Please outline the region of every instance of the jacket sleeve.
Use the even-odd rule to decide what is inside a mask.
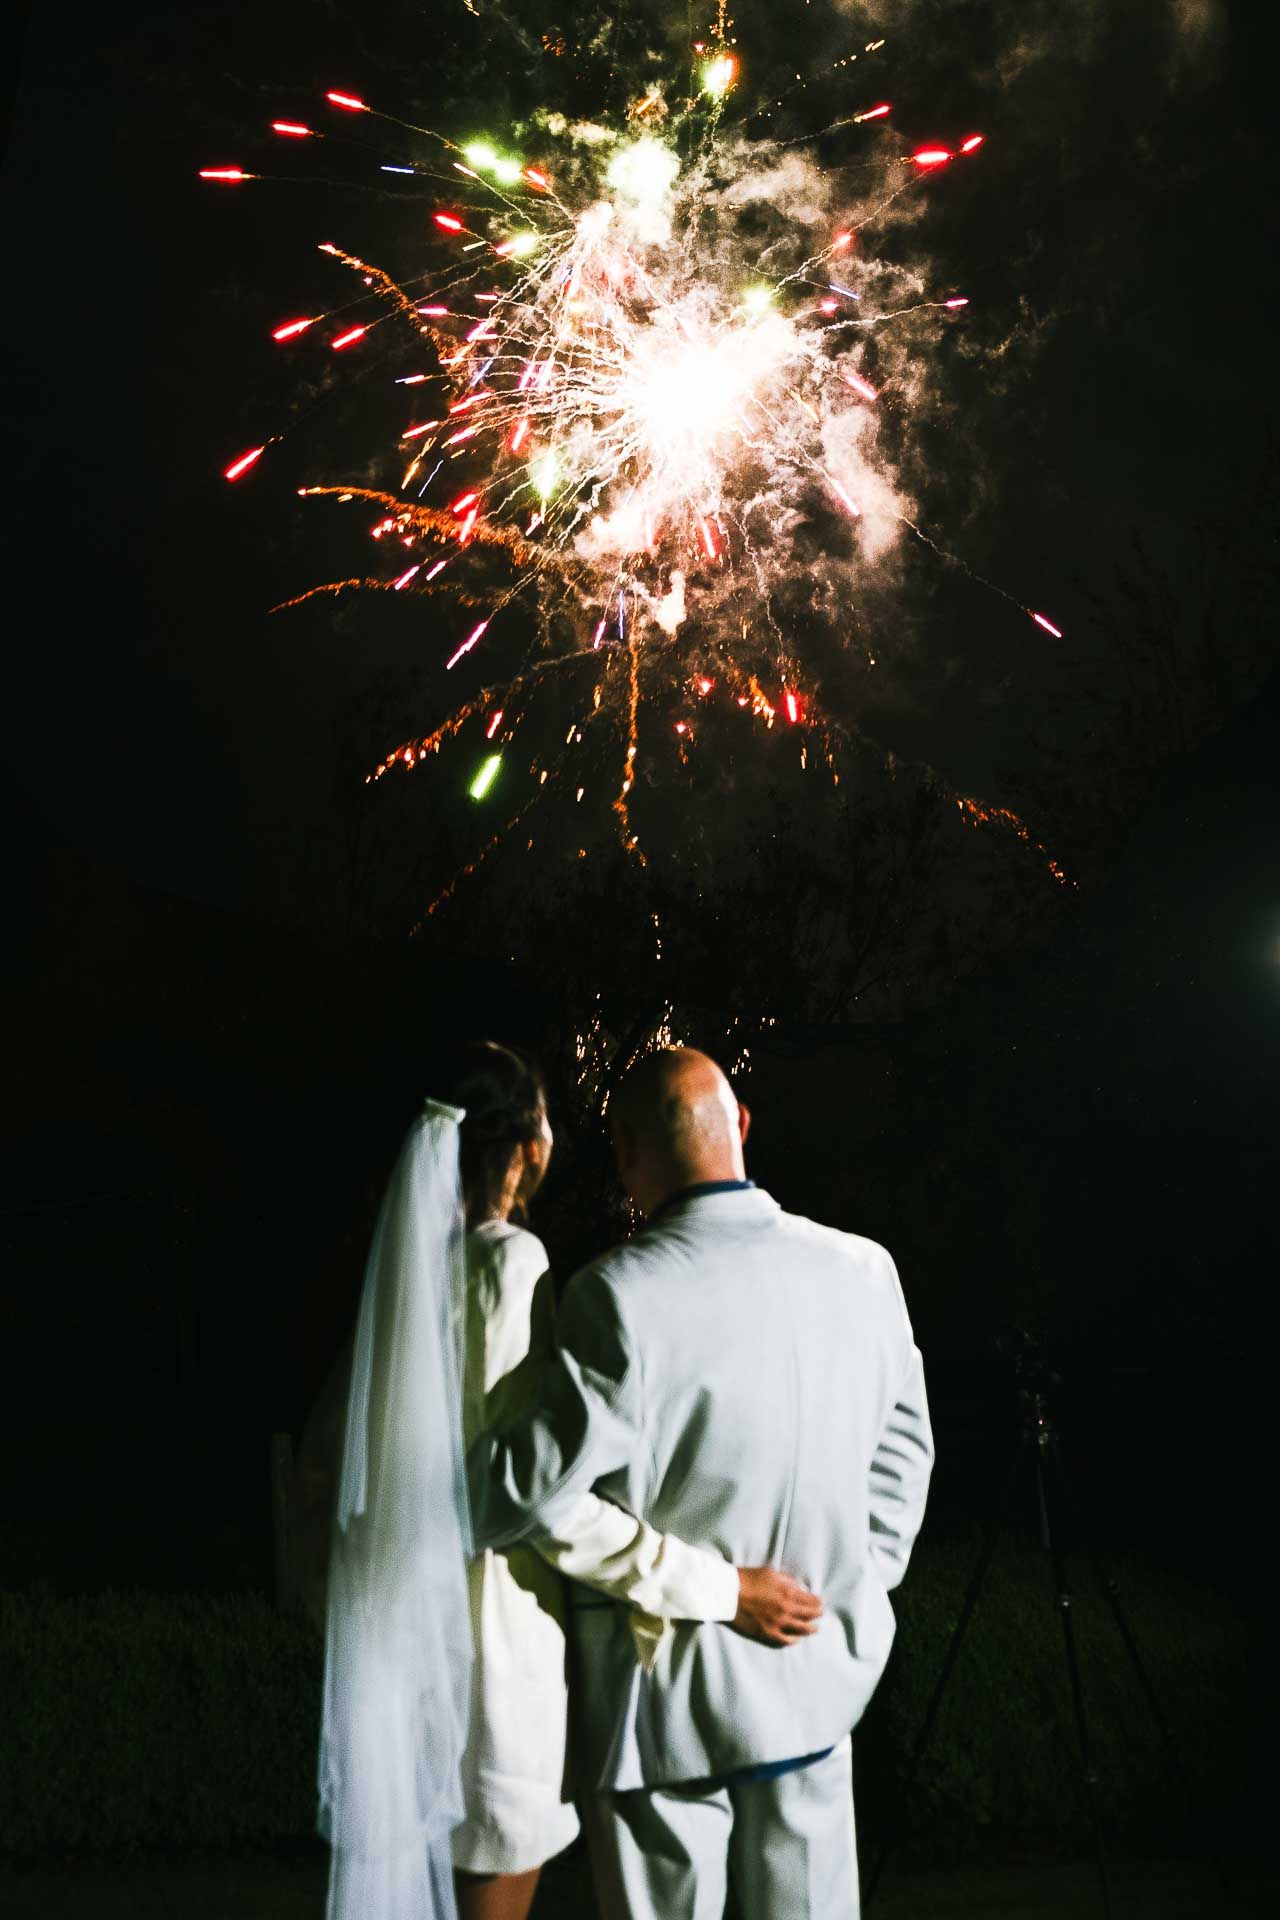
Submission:
[[[737,1567],[717,1553],[692,1546],[675,1535],[664,1535],[615,1504],[586,1491],[557,1520],[554,1533],[536,1532],[529,1543],[564,1575],[657,1618],[724,1622],[734,1618],[740,1601]]]
[[[557,1323],[553,1352],[531,1408],[504,1430],[483,1432],[468,1450],[467,1467],[476,1548],[507,1546],[540,1532],[557,1535],[559,1526],[598,1479],[631,1463],[641,1447],[641,1376],[614,1288],[597,1270],[587,1269],[570,1283]]]
[[[893,1402],[870,1463],[870,1556],[887,1590],[900,1584],[923,1519],[934,1456],[934,1448],[924,1380],[923,1359],[907,1325],[907,1356],[896,1387]]]

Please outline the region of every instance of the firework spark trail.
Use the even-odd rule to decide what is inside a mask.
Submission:
[[[698,102],[649,91],[624,127],[576,127],[544,114],[545,144],[559,156],[529,165],[482,140],[461,144],[334,89],[326,104],[342,120],[370,115],[437,142],[452,171],[380,167],[453,184],[424,211],[434,238],[415,293],[356,254],[327,241],[320,250],[359,275],[381,312],[328,338],[329,351],[361,353],[383,321],[404,323],[427,360],[399,383],[431,388],[400,432],[401,488],[307,486],[298,492],[379,506],[373,537],[399,548],[390,578],[350,576],[308,588],[280,607],[350,590],[440,593],[486,617],[450,637],[439,653],[442,671],[495,647],[509,650],[503,613],[518,602],[533,607],[540,633],[505,683],[465,702],[439,727],[390,754],[369,778],[436,752],[486,706],[508,711],[536,676],[537,653],[572,620],[587,660],[600,653],[593,716],[619,651],[627,655],[623,763],[614,811],[623,843],[644,862],[629,807],[639,749],[642,669],[695,618],[702,632],[741,633],[741,656],[725,680],[738,704],[770,728],[780,712],[800,730],[827,725],[781,625],[797,580],[811,576],[832,605],[891,549],[902,528],[1060,639],[1055,623],[948,551],[918,524],[898,471],[878,441],[880,404],[907,405],[921,380],[919,351],[883,332],[889,322],[966,307],[964,296],[932,297],[917,275],[867,258],[855,239],[906,195],[978,152],[983,136],[884,157],[891,103],[874,99],[830,126],[866,126],[876,166],[907,172],[855,216],[837,217],[837,186],[787,141],[749,141],[723,114],[738,77],[722,36],[705,51]],[[800,556],[804,527],[824,512],[841,523],[818,563]],[[305,354],[324,314],[282,322],[272,337]],[[502,589],[474,558],[501,552],[514,575]],[[258,465],[274,435],[225,468],[234,481]],[[202,171],[222,186],[259,178],[233,166]],[[292,120],[273,129],[296,142],[314,131]],[[829,734],[817,733],[833,781],[839,778]],[[426,467],[417,503],[402,498]],[[662,681],[684,678],[678,654]],[[682,754],[692,738],[686,721],[677,726]]]
[[[1048,871],[1059,885],[1075,887],[1078,883],[1072,880],[1042,842],[1036,839],[1020,816],[1010,809],[985,803],[971,796],[952,794],[951,797],[969,823],[977,826],[1002,825],[1008,828],[1022,841],[1035,849],[1042,857]]]
[[[472,877],[527,815],[541,797],[541,789],[536,787],[506,823],[487,840],[475,856],[460,869],[453,878],[427,905],[420,920],[410,928],[410,938],[421,932],[427,921],[453,898],[464,881]]]
[[[964,558],[945,548],[906,515],[899,515],[901,522],[922,543],[947,565],[957,568],[977,585],[1001,598],[1024,613],[1036,624],[1055,638],[1063,638],[1062,631],[1042,613],[1037,612],[1006,589],[974,569]]]
[[[647,864],[646,858],[632,830],[628,798],[634,783],[635,764],[638,747],[638,716],[640,695],[639,676],[639,650],[634,641],[628,650],[627,742],[620,789],[612,807],[619,820],[624,845],[636,854],[642,866]]]

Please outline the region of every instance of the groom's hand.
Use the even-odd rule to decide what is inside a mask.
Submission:
[[[785,1647],[816,1632],[823,1609],[821,1599],[801,1583],[775,1568],[765,1567],[739,1567],[739,1606],[731,1624],[733,1629],[748,1638],[773,1647]]]

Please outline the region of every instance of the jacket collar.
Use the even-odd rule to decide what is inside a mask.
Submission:
[[[648,1218],[646,1224],[652,1225],[658,1222],[671,1210],[687,1201],[724,1193],[754,1190],[754,1181],[730,1179],[695,1183],[667,1197]]]
[[[769,1219],[782,1211],[777,1202],[751,1181],[702,1183],[672,1195],[646,1220],[643,1231],[660,1230],[677,1223],[715,1224]]]

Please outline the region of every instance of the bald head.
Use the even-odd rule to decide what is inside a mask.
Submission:
[[[750,1116],[736,1099],[723,1072],[708,1056],[692,1049],[667,1049],[643,1055],[626,1074],[609,1105],[618,1170],[636,1205],[648,1216],[670,1196],[697,1183],[744,1178],[743,1148]]]

